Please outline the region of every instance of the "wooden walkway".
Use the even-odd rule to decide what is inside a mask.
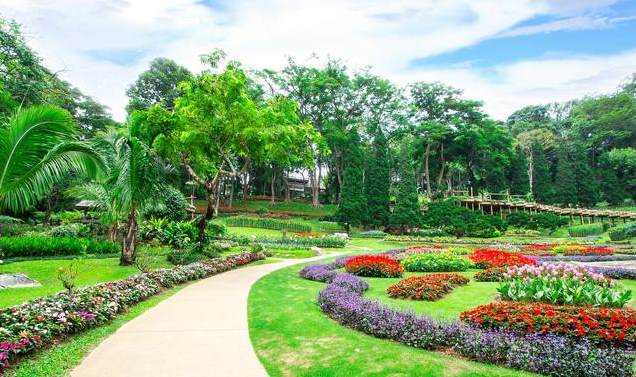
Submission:
[[[581,223],[605,222],[606,221],[613,223],[617,221],[628,222],[636,219],[636,212],[601,210],[597,210],[581,208],[564,208],[531,202],[517,202],[506,200],[496,200],[491,198],[477,197],[460,197],[459,200],[462,206],[468,208],[490,214],[497,214],[503,218],[512,213],[522,212],[527,213],[539,213],[546,212],[569,217],[572,223],[577,217]]]

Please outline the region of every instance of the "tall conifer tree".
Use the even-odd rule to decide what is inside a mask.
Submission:
[[[536,201],[540,203],[552,203],[554,198],[552,185],[548,163],[543,145],[535,141],[532,145],[533,171],[533,195]]]
[[[530,189],[528,173],[528,163],[524,153],[518,145],[514,151],[513,157],[511,163],[509,176],[510,182],[510,193],[516,195],[525,195],[529,193]]]
[[[386,225],[389,217],[389,199],[390,171],[388,157],[388,142],[382,130],[378,127],[375,133],[371,152],[368,161],[368,166],[366,171],[364,188],[367,204],[367,214],[364,224],[370,226],[377,227]]]
[[[367,205],[364,194],[363,173],[363,154],[362,154],[360,138],[356,131],[352,131],[348,143],[347,154],[345,157],[345,165],[340,203],[336,215],[337,221],[347,227],[361,225],[367,215],[366,210]]]
[[[566,145],[562,145],[558,148],[557,155],[557,162],[554,186],[555,191],[554,202],[563,206],[578,204],[576,170],[575,163],[570,149]]]
[[[412,228],[417,227],[421,224],[422,217],[418,197],[415,170],[413,166],[413,162],[409,157],[408,149],[404,144],[399,154],[398,169],[398,177],[396,203],[389,221],[391,227],[398,230],[403,233],[409,232]]]

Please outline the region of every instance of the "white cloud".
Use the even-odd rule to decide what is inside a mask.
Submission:
[[[201,68],[198,56],[216,47],[224,48],[230,56],[253,68],[281,68],[289,55],[301,61],[313,54],[341,58],[352,67],[373,66],[375,71],[401,83],[411,82],[417,79],[438,80],[465,89],[467,95],[485,100],[487,108],[501,118],[519,107],[534,102],[571,98],[586,93],[611,89],[606,83],[612,80],[615,87],[623,71],[636,71],[635,65],[616,57],[610,67],[605,58],[584,58],[580,60],[580,71],[561,68],[573,64],[571,59],[519,63],[493,68],[487,77],[469,65],[447,69],[411,70],[408,65],[412,60],[462,48],[499,35],[514,28],[518,23],[536,16],[548,14],[571,19],[570,24],[551,27],[574,27],[592,12],[602,10],[615,1],[562,0],[558,1],[438,0],[363,1],[313,0],[227,1],[216,7],[209,7],[197,0],[60,0],[48,2],[37,0],[2,0],[0,13],[24,23],[31,44],[43,56],[46,64],[54,70],[64,69],[62,76],[85,92],[109,106],[117,119],[122,120],[125,114],[125,88],[144,70],[151,59],[158,56],[169,57],[195,71]],[[146,55],[129,65],[120,65],[98,58],[93,51],[139,51]],[[546,67],[538,79],[532,78],[534,67]],[[593,65],[600,63],[606,70],[593,72]],[[557,69],[562,69],[563,77],[557,78]],[[541,99],[538,92],[549,96]]]

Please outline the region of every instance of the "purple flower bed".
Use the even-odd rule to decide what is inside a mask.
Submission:
[[[636,260],[636,255],[571,255],[567,256],[528,256],[538,262],[560,262],[564,261],[587,262],[617,261],[627,261]]]
[[[336,272],[337,262],[327,265],[314,265],[305,267],[300,276],[310,279],[316,275],[318,281],[329,282],[328,286],[319,293],[318,300],[321,310],[331,318],[346,326],[373,336],[397,341],[410,346],[431,350],[442,349],[450,349],[459,355],[473,360],[482,361],[518,369],[555,376],[612,377],[632,376],[632,356],[613,348],[599,347],[588,342],[551,335],[520,335],[510,332],[480,329],[457,322],[438,322],[429,317],[417,315],[413,313],[395,310],[376,301],[366,299],[362,296],[369,284],[354,275]]]
[[[636,280],[636,270],[619,267],[595,266],[586,266],[587,269],[596,273],[600,273],[610,278],[615,279],[623,279]]]
[[[12,360],[46,346],[65,336],[98,326],[112,319],[132,305],[159,293],[163,290],[186,282],[203,278],[227,271],[266,257],[261,253],[243,253],[222,258],[206,260],[169,269],[163,269],[130,277],[122,280],[104,283],[80,289],[70,294],[66,292],[25,302],[20,305],[0,310],[0,376]]]

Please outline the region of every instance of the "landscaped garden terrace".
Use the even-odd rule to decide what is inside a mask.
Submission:
[[[610,260],[634,261],[636,256],[616,253],[613,248],[578,244],[492,245],[488,247],[476,247],[427,244],[404,247],[373,254],[362,254],[340,257],[331,262],[288,268],[273,273],[256,283],[250,297],[250,325],[252,339],[258,354],[271,375],[354,375],[366,372],[371,364],[375,374],[385,375],[400,371],[409,375],[521,376],[528,372],[558,376],[632,376],[632,351],[636,341],[636,311],[633,307],[632,291],[636,286],[634,269],[597,267],[590,260]],[[271,292],[266,299],[260,295],[275,285],[281,293]],[[278,299],[288,303],[277,312],[273,312]]]

